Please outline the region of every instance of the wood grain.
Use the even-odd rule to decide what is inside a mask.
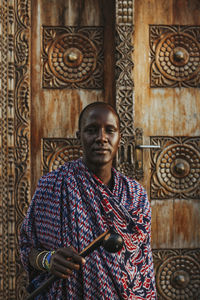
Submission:
[[[144,134],[144,144],[149,144],[149,136],[200,136],[200,131],[199,127],[200,121],[200,101],[199,103],[200,92],[199,88],[150,88],[150,60],[149,29],[149,24],[162,25],[200,25],[200,5],[199,1],[189,1],[185,0],[175,1],[156,0],[146,1],[135,0],[135,22],[134,45],[134,73],[135,95],[135,127],[143,128]],[[199,247],[200,243],[199,232],[200,207],[199,202],[191,199],[186,200],[173,198],[164,200],[155,200],[151,199],[153,215],[152,222],[152,245],[154,248],[195,247]],[[142,182],[150,195],[150,177],[151,171],[149,150],[144,150],[144,179]]]
[[[31,35],[32,39],[31,54],[31,147],[32,184],[31,189],[33,195],[38,180],[41,175],[41,139],[44,137],[76,137],[76,132],[78,128],[78,118],[81,110],[88,104],[95,101],[105,101],[114,104],[114,34],[113,25],[114,27],[114,4],[112,0],[106,1],[88,0],[84,1],[80,0],[75,1],[69,0],[50,1],[46,0],[43,1],[37,0],[32,2],[32,30]],[[89,89],[42,89],[42,61],[41,57],[42,49],[42,25],[55,26],[75,26],[79,27],[88,26],[104,27],[104,86],[101,90]]]

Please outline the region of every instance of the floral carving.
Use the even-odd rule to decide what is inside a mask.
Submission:
[[[161,150],[151,150],[151,166],[152,170],[151,181],[151,199],[161,199],[172,198],[172,197],[189,199],[192,198],[198,199],[200,196],[200,191],[199,187],[200,183],[200,151],[199,147],[200,139],[199,137],[151,137],[151,144],[161,146]]]
[[[199,42],[200,26],[177,26],[155,25],[150,25],[150,36],[151,58],[151,69],[150,73],[151,81],[151,87],[175,87],[179,86],[186,87],[196,87],[200,86],[200,46]]]
[[[82,157],[82,149],[79,140],[74,138],[44,138],[42,141],[42,159],[43,173],[47,173],[48,172],[56,169],[60,166],[64,164],[66,162],[71,160],[78,159],[81,155]]]
[[[103,86],[103,29],[100,27],[84,27],[80,28],[74,27],[53,27],[43,26],[43,88],[84,88],[101,89]]]
[[[200,256],[200,249],[174,249],[172,250],[168,249],[159,250],[155,249],[153,252],[154,264],[156,271],[156,282],[158,295],[158,299],[163,300],[180,299],[191,300],[195,299],[199,299],[200,295]]]

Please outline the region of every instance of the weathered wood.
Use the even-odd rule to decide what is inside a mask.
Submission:
[[[196,137],[200,135],[199,127],[200,121],[200,91],[198,87],[180,87],[172,88],[168,87],[160,88],[150,88],[151,55],[150,52],[150,30],[149,25],[181,25],[200,26],[200,5],[199,1],[169,1],[161,0],[143,1],[135,0],[135,22],[134,45],[134,74],[135,96],[135,127],[143,128],[144,134],[144,144],[150,144],[150,136],[170,137],[192,136]],[[169,191],[166,199],[157,200],[151,199],[152,203],[153,216],[152,225],[152,246],[155,248],[172,248],[199,247],[200,243],[199,234],[199,227],[200,211],[199,200],[193,200],[188,196],[184,201],[180,196],[178,200],[175,192],[170,198]],[[150,150],[144,150],[144,178],[143,183],[150,196],[150,176],[151,172],[150,157]]]
[[[173,200],[169,200],[166,202],[162,200],[154,200],[151,202],[152,212],[152,247],[160,249],[164,248],[168,248],[168,245],[172,245],[170,246],[173,247],[174,236],[173,227],[174,223],[173,208]]]
[[[191,248],[194,248],[199,247],[200,235],[200,213],[199,200],[176,200],[178,199],[174,200],[174,207],[173,211],[174,219],[174,224],[173,228],[174,234],[174,238],[176,247],[181,248],[188,248],[188,244]]]
[[[97,101],[107,101],[114,104],[114,44],[114,5],[113,1],[95,1],[91,0],[83,1],[62,0],[56,1],[38,0],[32,2],[32,31],[31,35],[32,39],[31,56],[32,65],[31,66],[31,93],[32,97],[31,104],[31,143],[32,185],[31,189],[33,194],[38,180],[41,175],[41,139],[45,137],[76,137],[78,117],[83,107],[92,102]],[[72,26],[77,28],[92,27],[97,29],[103,27],[104,34],[98,38],[102,41],[104,58],[104,62],[102,66],[102,78],[104,75],[104,80],[102,88],[98,89],[91,89],[89,85],[85,89],[79,88],[75,89],[65,88],[61,88],[46,89],[42,88],[43,72],[43,62],[42,55],[43,51],[42,26],[58,26],[61,28]]]

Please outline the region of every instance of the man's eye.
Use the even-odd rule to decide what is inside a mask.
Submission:
[[[115,128],[108,128],[107,131],[109,133],[114,133],[116,131]]]
[[[91,134],[96,132],[96,128],[87,128],[86,131],[87,132]]]

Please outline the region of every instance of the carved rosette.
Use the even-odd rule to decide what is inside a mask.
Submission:
[[[176,299],[193,300],[199,299],[200,295],[200,250],[198,249],[189,250],[185,249],[179,249],[167,250],[153,250],[154,266],[156,270],[156,283],[158,295],[158,299],[165,300],[169,300]]]
[[[151,58],[151,68],[150,73],[151,83],[151,87],[190,87],[200,87],[200,46],[199,42],[200,26],[174,26],[154,25],[150,25],[150,36]]]
[[[103,89],[103,28],[99,27],[83,27],[79,28],[75,27],[53,27],[43,26],[43,69],[42,82],[44,88],[75,88],[98,89]]]
[[[44,138],[42,141],[42,173],[44,174],[51,171],[55,170],[59,167],[63,165],[65,162],[77,159],[82,156],[82,149],[79,140],[74,138]]]
[[[151,137],[151,143],[154,145],[161,145],[161,150],[151,150],[151,164],[152,168],[151,185],[151,199],[162,199],[175,197],[178,198],[191,199],[189,198],[198,199],[200,196],[200,151],[199,147],[200,139],[199,137],[188,138],[180,137]]]

